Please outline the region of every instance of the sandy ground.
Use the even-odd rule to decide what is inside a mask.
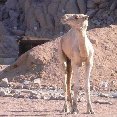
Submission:
[[[4,97],[6,98],[0,97],[0,116],[4,116],[13,117],[17,116],[28,117],[42,116],[43,117],[66,117],[64,116],[71,117],[117,117],[117,103],[116,99],[106,99],[102,98],[102,100],[107,100],[111,102],[112,104],[113,105],[105,104],[94,104],[93,102],[93,107],[95,112],[96,113],[92,115],[86,114],[85,115],[86,109],[86,101],[79,102],[78,105],[79,110],[79,114],[76,115],[72,114],[66,115],[65,113],[61,112],[62,108],[63,108],[64,102],[63,100],[49,100],[51,101],[46,100],[30,99],[20,99],[10,98]],[[98,97],[92,97],[93,101],[94,101],[101,98]]]

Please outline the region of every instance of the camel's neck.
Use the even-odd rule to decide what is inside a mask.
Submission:
[[[87,56],[87,51],[86,40],[87,38],[86,29],[83,30],[82,28],[81,30],[75,29],[74,32],[76,36],[76,39],[78,39],[78,45],[80,52],[80,56],[85,59]]]

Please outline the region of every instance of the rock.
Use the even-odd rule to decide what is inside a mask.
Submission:
[[[117,92],[113,92],[115,93],[111,93],[111,95],[113,98],[117,98]]]
[[[77,0],[78,6],[80,10],[80,13],[85,14],[87,10],[86,7],[86,0]]]
[[[9,96],[11,92],[11,88],[0,88],[0,96],[4,96],[2,97],[6,96]]]
[[[17,29],[18,25],[18,18],[19,14],[13,10],[9,10],[9,15],[11,27],[12,28],[16,27]]]
[[[30,99],[39,99],[38,96],[36,96],[32,95],[34,96],[29,96]]]
[[[25,87],[23,85],[19,83],[15,88],[18,89],[23,89]]]
[[[108,4],[108,2],[104,2],[103,4],[102,2],[99,6],[100,9],[108,7],[109,2]]]
[[[40,92],[38,95],[37,93],[37,98],[40,99],[42,99],[42,96]]]
[[[115,9],[114,13],[117,18],[117,9]]]
[[[4,35],[8,34],[7,33],[6,29],[4,25],[0,20],[0,28],[1,26],[0,31],[0,36]],[[0,41],[2,41],[4,39],[0,37]]]
[[[31,81],[24,80],[23,84],[26,85],[30,85]]]
[[[114,21],[114,20],[112,16],[109,16],[107,19],[107,24],[109,25],[115,22]]]
[[[55,87],[51,86],[47,87],[50,89],[48,90],[55,90]]]
[[[35,92],[31,91],[30,94],[30,96],[37,96],[37,92]]]
[[[1,40],[2,40],[4,41],[1,41],[0,46],[0,53],[1,57],[6,58],[4,57],[9,58],[11,58],[9,57],[14,58],[12,57],[17,58],[19,49],[18,48],[18,44],[16,38],[17,37],[7,35],[3,35],[2,37],[1,35],[2,39],[0,39]]]
[[[93,2],[97,4],[102,3],[107,1],[109,0],[92,0]]]
[[[90,18],[94,17],[97,11],[98,10],[92,9],[88,9],[87,14]]]
[[[23,95],[19,95],[18,98],[24,98],[26,96]]]
[[[72,13],[79,13],[78,8],[74,0],[68,0],[68,2],[66,3],[65,9],[67,14],[68,13],[68,14],[71,13],[72,14]],[[81,7],[81,8],[83,8]],[[81,5],[80,5],[81,6]],[[81,10],[82,10],[82,9]]]
[[[20,93],[15,93],[13,96],[14,98],[18,98],[20,95]]]
[[[30,92],[29,98],[32,99],[38,99],[37,93],[35,92]]]
[[[23,84],[16,82],[10,82],[10,87],[14,89],[22,89],[23,88]]]
[[[43,97],[44,100],[48,100],[52,99],[52,96],[49,94],[45,94]]]
[[[56,0],[52,2],[48,5],[48,13],[53,16],[56,14],[57,14],[58,7],[59,3],[59,1],[56,1]]]
[[[39,77],[38,79],[34,79],[33,83],[39,85],[37,86],[41,86],[41,79]]]
[[[0,96],[4,97],[6,94],[4,91],[0,91]]]
[[[110,94],[102,93],[100,93],[99,96],[102,97],[106,97],[106,98],[110,97]]]
[[[17,35],[18,36],[22,36],[26,33],[24,31],[16,29],[12,29],[14,30],[11,30],[13,34]]]
[[[112,105],[112,102],[111,102],[104,100],[97,100],[93,102],[93,103],[106,104]]]
[[[96,20],[92,20],[92,23],[96,25],[96,26],[100,26],[101,24],[101,22],[100,21],[95,19]]]
[[[55,93],[54,98],[57,100],[64,100],[65,99],[64,95],[63,95],[59,93]]]
[[[87,8],[90,9],[95,9],[96,8],[96,4],[91,0],[88,0],[87,3]]]
[[[41,6],[36,6],[35,11],[34,9],[35,19],[36,20],[38,21],[37,27],[39,25],[41,26],[39,28],[43,29],[41,28],[46,29],[47,28],[47,24],[46,17],[43,12],[43,7]],[[27,18],[27,20],[28,20],[28,19]]]
[[[117,6],[117,1],[115,0],[114,0],[110,8],[110,11],[116,10],[115,9]]]
[[[7,78],[6,78],[2,79],[2,81],[0,83],[0,87],[5,87],[5,88],[10,86]]]
[[[6,8],[9,9],[16,9],[18,1],[17,3],[17,0],[7,0],[7,2],[5,4]]]

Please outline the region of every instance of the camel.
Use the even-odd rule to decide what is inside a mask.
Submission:
[[[79,67],[81,67],[83,62],[84,64],[85,62],[86,70],[85,72],[86,76],[86,88],[87,106],[87,113],[91,114],[95,113],[94,112],[92,108],[90,94],[90,75],[93,65],[93,60],[94,50],[92,45],[86,34],[88,23],[88,16],[83,14],[66,14],[61,18],[61,22],[64,24],[68,24],[71,28],[68,32],[64,34],[61,38],[59,46],[59,54],[60,64],[61,68],[65,75],[65,103],[64,108],[65,112],[70,113],[78,113],[79,111],[77,108],[77,103],[76,105],[78,92],[79,86],[79,75],[80,77],[79,71]],[[74,79],[74,86],[73,91],[74,89],[74,95],[72,99],[71,94],[71,79]]]

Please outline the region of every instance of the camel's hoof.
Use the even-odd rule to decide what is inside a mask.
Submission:
[[[85,113],[87,114],[95,114],[94,111],[90,110]]]
[[[79,112],[79,110],[77,109],[73,109],[72,112],[72,114],[78,114]]]

